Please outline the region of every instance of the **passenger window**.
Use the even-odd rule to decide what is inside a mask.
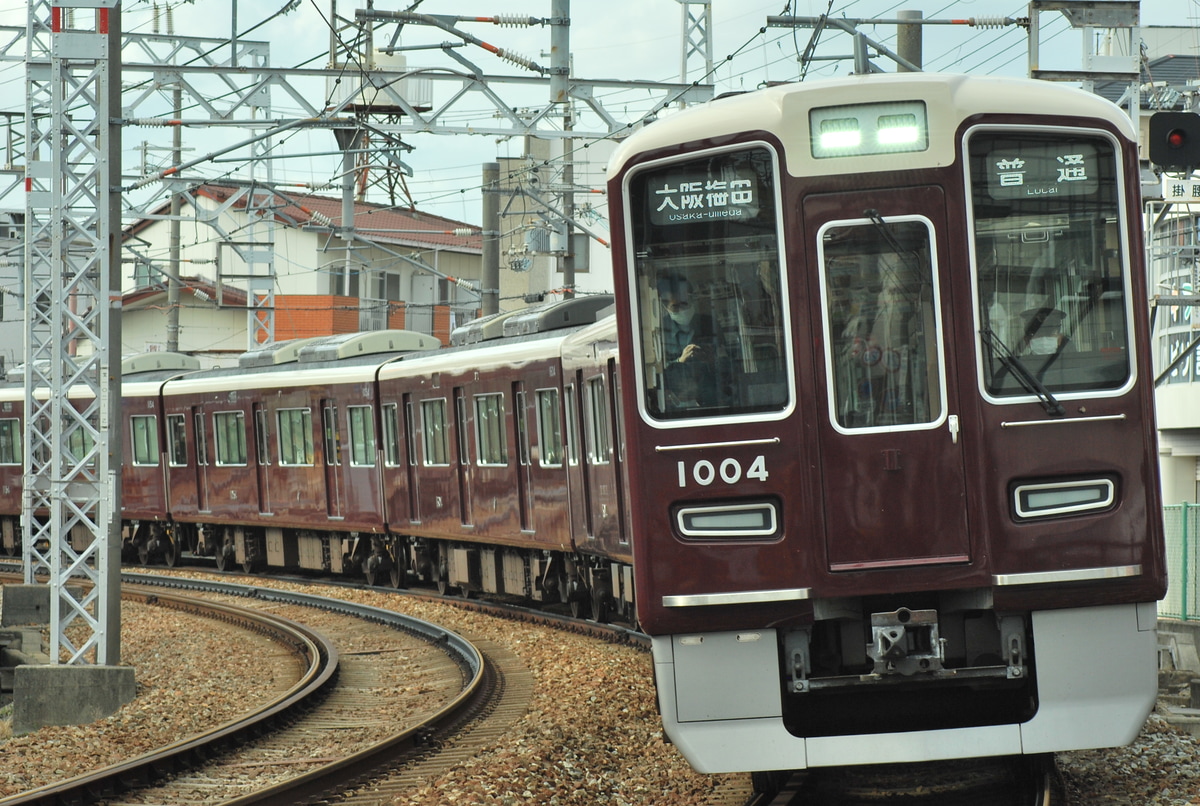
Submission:
[[[449,464],[449,448],[446,415],[446,401],[443,397],[438,399],[426,400],[421,402],[424,448],[424,459],[426,465],[444,466]]]
[[[140,466],[157,466],[159,462],[159,456],[157,426],[157,418],[152,415],[135,415],[130,418],[132,458],[132,464]]]
[[[559,393],[556,388],[536,390],[538,432],[539,436],[539,464],[543,467],[562,467],[564,451]]]
[[[783,411],[789,404],[789,342],[785,317],[773,155],[765,146],[735,151],[724,151],[639,173],[631,180],[630,205],[633,218],[633,259],[645,410],[656,420]]]
[[[1102,137],[985,130],[970,139],[972,224],[984,388],[989,395],[1004,398],[1088,390],[1122,389],[1132,376],[1129,343],[1128,275],[1122,238],[1120,168],[1113,144]]]
[[[376,461],[376,451],[372,407],[366,406],[348,406],[348,413],[350,436],[350,457],[352,466],[373,467]]]
[[[390,467],[396,467],[400,465],[400,453],[398,415],[398,406],[394,402],[382,406],[381,411],[384,447],[384,454],[385,464]]]
[[[508,461],[505,433],[505,411],[503,395],[498,394],[475,395],[476,432],[480,465],[507,465]]]
[[[21,425],[19,420],[14,418],[0,419],[0,465],[22,465],[21,442]]]
[[[216,457],[217,466],[230,465],[245,465],[247,458],[244,412],[219,412],[214,414],[214,422]]]
[[[611,444],[609,424],[609,409],[603,377],[596,377],[588,380],[587,384],[589,417],[588,422],[589,459],[592,464],[596,465],[609,463],[611,456]]]
[[[926,220],[877,218],[829,225],[821,229],[819,245],[825,315],[826,351],[833,422],[842,429],[881,429],[939,422],[945,408],[940,357],[940,324],[930,228]]]
[[[167,435],[169,446],[169,462],[171,466],[179,467],[187,465],[187,452],[186,421],[183,415],[172,414],[167,416]]]
[[[279,444],[280,466],[311,466],[314,462],[314,448],[311,410],[306,409],[280,409],[277,413],[277,419],[279,435]]]
[[[326,466],[341,466],[341,461],[340,449],[341,445],[339,425],[337,420],[338,414],[337,406],[327,400],[322,402],[322,411],[324,442],[324,456]]]
[[[267,413],[260,404],[254,404],[254,412],[256,435],[256,460],[258,465],[265,466],[270,464],[269,449],[269,438]]]

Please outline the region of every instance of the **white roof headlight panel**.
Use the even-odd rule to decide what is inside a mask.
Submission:
[[[809,112],[812,155],[816,159],[924,151],[929,148],[928,117],[925,104],[921,100],[814,108]]]

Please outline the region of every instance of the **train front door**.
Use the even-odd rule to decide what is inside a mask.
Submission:
[[[969,562],[970,556],[959,399],[953,383],[955,354],[949,337],[950,299],[943,192],[937,187],[894,191],[815,195],[804,199],[805,219],[811,223],[808,262],[819,270],[825,399],[820,424],[827,559],[832,572]]]

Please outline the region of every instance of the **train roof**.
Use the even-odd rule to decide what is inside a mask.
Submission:
[[[379,379],[417,375],[435,371],[460,370],[475,367],[516,366],[533,361],[560,356],[562,342],[587,325],[546,331],[447,348],[437,351],[407,356],[380,369]]]
[[[609,293],[583,296],[547,303],[543,305],[493,314],[468,322],[451,332],[451,346],[463,346],[504,337],[511,337],[593,323],[614,305],[614,297]]]
[[[608,177],[612,180],[635,155],[685,144],[710,144],[728,136],[757,131],[773,132],[787,149],[787,171],[794,176],[812,176],[852,170],[858,172],[935,168],[952,165],[957,153],[955,139],[960,121],[979,114],[1007,114],[1044,117],[1049,125],[1068,117],[1107,121],[1132,142],[1138,138],[1127,116],[1110,101],[1079,89],[1045,81],[1004,77],[930,73],[892,73],[847,76],[842,78],[775,86],[739,95],[720,98],[664,117],[625,139],[609,160]],[[818,159],[811,155],[808,116],[809,109],[908,100],[924,100],[929,113],[929,146],[923,151]]]

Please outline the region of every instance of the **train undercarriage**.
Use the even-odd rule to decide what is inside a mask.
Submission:
[[[141,521],[127,523],[123,531],[123,554],[127,560],[148,564],[162,562],[173,568],[185,554],[213,558],[219,570],[240,567],[248,573],[271,568],[351,575],[361,572],[368,584],[404,588],[412,581],[435,587],[441,594],[456,592],[464,596],[510,596],[530,601],[567,605],[575,617],[589,617],[599,621],[635,621],[632,566],[595,556],[388,534],[321,532],[312,530]],[[19,528],[15,546],[19,552]]]

